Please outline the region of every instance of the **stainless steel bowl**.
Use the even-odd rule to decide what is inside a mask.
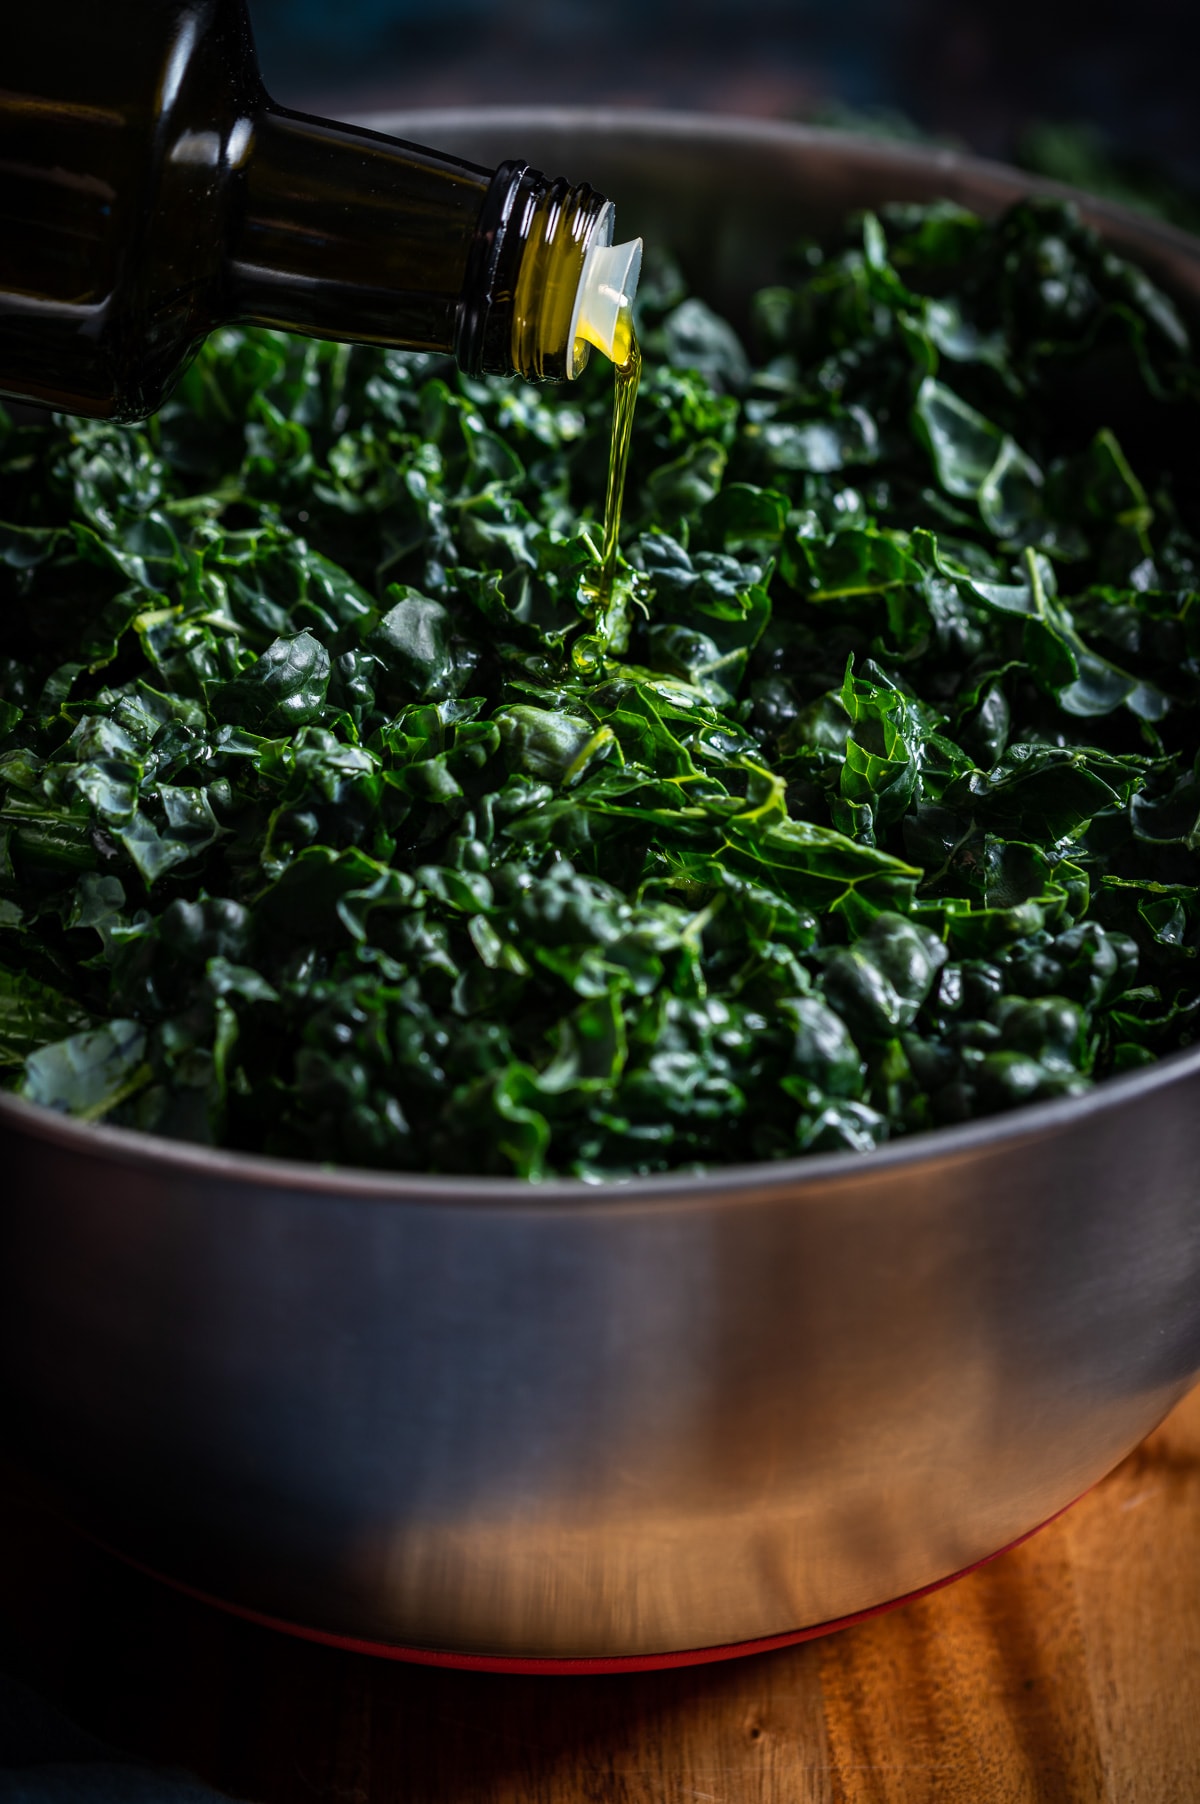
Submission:
[[[0,1097],[0,1150],[8,1175],[0,1218],[0,1348],[11,1442],[97,1533],[149,1565],[230,1602],[331,1633],[393,1644],[504,1656],[638,1656],[760,1639],[838,1618],[912,1591],[986,1556],[1062,1508],[1113,1465],[1191,1385],[1200,1360],[1200,1050],[1191,1050],[1085,1096],[878,1150],[612,1186],[390,1177],[236,1156],[73,1121]],[[669,239],[705,293],[735,312],[797,232],[867,203],[948,195],[989,212],[1038,185],[1020,174],[949,154],[776,125],[641,114],[512,112],[388,117],[386,128],[491,162],[513,152],[592,180],[619,200],[622,231]],[[1172,229],[1090,200],[1085,213],[1186,297],[1200,302],[1200,245]]]

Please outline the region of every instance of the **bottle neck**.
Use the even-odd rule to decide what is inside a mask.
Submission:
[[[610,232],[611,204],[586,183],[573,186],[560,177],[552,181],[527,165],[510,162],[499,169],[479,222],[459,311],[455,350],[459,363],[468,374],[517,372],[532,380],[562,380],[577,375],[588,358],[588,347],[577,335],[577,305],[587,249],[603,223]]]
[[[226,279],[226,316],[326,338],[453,353],[467,373],[519,373],[541,380],[575,375],[583,360],[570,328],[586,247],[608,203],[590,187],[549,180],[522,162],[508,162],[495,171],[358,127],[299,114],[266,102],[246,136],[232,209]]]
[[[234,202],[226,294],[229,316],[320,337],[439,351],[453,350],[458,305],[476,226],[493,181],[490,170],[363,129],[308,116],[269,104],[258,111],[244,155],[240,195]]]

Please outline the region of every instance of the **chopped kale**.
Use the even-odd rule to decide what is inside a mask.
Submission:
[[[1189,1042],[1200,1011],[1200,372],[1174,304],[1060,205],[1028,202],[989,224],[951,205],[895,208],[795,254],[790,278],[756,297],[747,346],[663,265],[646,284],[641,333],[646,355],[627,493],[626,556],[610,598],[595,591],[611,400],[605,368],[560,391],[460,378],[447,361],[224,329],[205,345],[170,404],[141,431],[63,418],[0,425],[0,1061],[18,1092],[54,1108],[240,1149],[390,1168],[592,1178],[876,1145],[887,1138],[1067,1093]]]

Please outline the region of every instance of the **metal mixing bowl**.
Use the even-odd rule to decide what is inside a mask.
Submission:
[[[236,1604],[350,1638],[504,1656],[630,1656],[737,1643],[835,1619],[912,1591],[986,1556],[1062,1508],[1119,1460],[1192,1384],[1200,1359],[1200,1053],[1193,1049],[1079,1098],[925,1136],[873,1152],[613,1185],[389,1177],[230,1155],[74,1121],[0,1098],[0,1150],[8,1176],[0,1218],[0,1345],[12,1444],[96,1532],[149,1565]],[[593,181],[618,200],[621,231],[669,240],[704,293],[734,314],[795,234],[866,203],[949,195],[989,213],[1039,183],[956,155],[788,127],[638,114],[514,112],[409,116],[372,123],[491,162],[512,153]],[[1085,213],[1187,299],[1200,301],[1200,244],[1116,207],[1086,202]]]

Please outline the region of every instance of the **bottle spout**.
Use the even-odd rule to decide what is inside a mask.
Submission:
[[[621,368],[629,361],[633,339],[632,305],[640,274],[643,247],[641,238],[617,245],[612,243],[614,209],[609,205],[602,216],[586,250],[577,293],[571,336],[576,348],[576,372],[586,359],[585,345],[595,346]]]

